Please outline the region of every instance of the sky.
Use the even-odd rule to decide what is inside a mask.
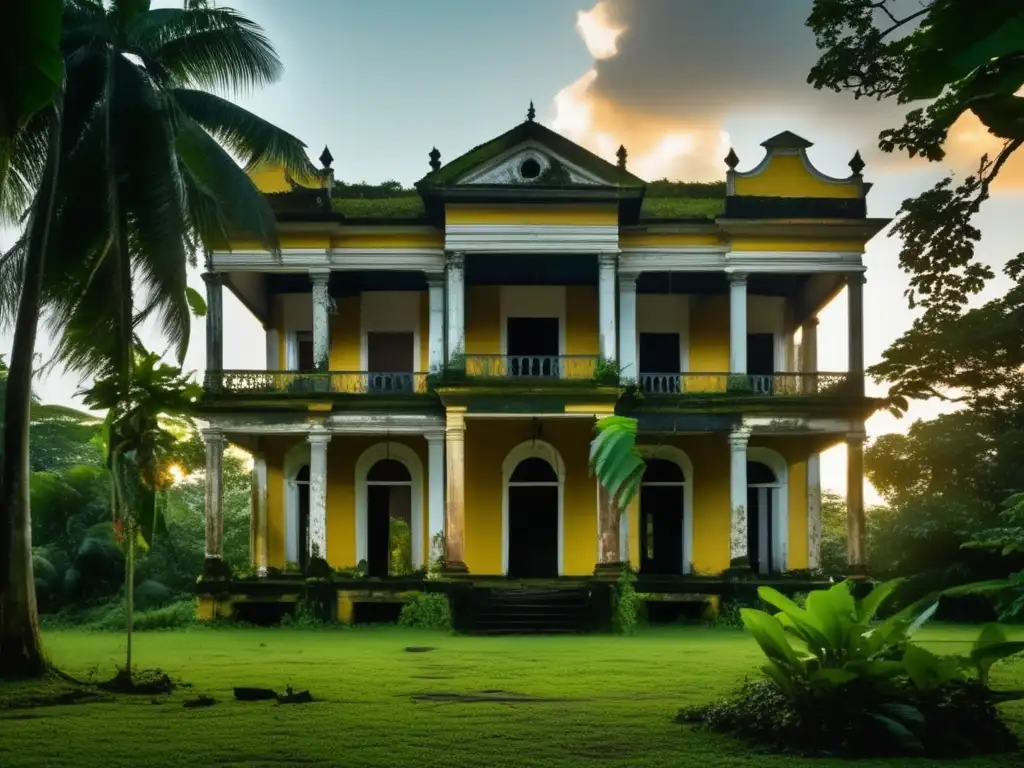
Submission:
[[[982,152],[999,147],[977,122],[966,117],[953,128],[944,166],[882,154],[877,148],[878,130],[900,124],[900,107],[814,90],[805,79],[817,56],[813,36],[804,25],[812,0],[523,0],[231,0],[217,5],[234,7],[264,28],[285,65],[282,80],[260,92],[233,95],[238,103],[303,139],[314,159],[327,144],[333,155],[336,178],[352,182],[396,180],[409,185],[428,172],[428,153],[435,145],[447,161],[521,122],[532,99],[538,120],[613,161],[619,143],[628,148],[630,169],[646,179],[724,180],[724,154],[733,146],[745,171],[763,157],[760,141],[787,129],[814,142],[809,158],[826,175],[847,176],[849,160],[858,149],[867,163],[865,178],[875,184],[869,198],[869,216],[893,217],[902,201],[926,189],[947,171],[972,172]],[[898,268],[899,242],[885,233],[876,236],[866,251],[865,358],[872,365],[914,319],[903,295],[909,280]],[[980,257],[996,267],[1020,249],[1014,234],[1024,193],[1024,153],[1017,153],[977,220],[983,234]],[[225,295],[225,368],[258,368],[266,365],[262,328],[228,291]],[[842,294],[820,314],[819,367],[823,370],[846,370],[846,304]],[[79,382],[57,371],[36,382],[42,400],[75,405]],[[869,437],[905,429],[912,418],[933,416],[945,409],[938,403],[922,403],[902,421],[880,412],[867,423]],[[841,445],[822,456],[822,486],[838,492],[845,491],[845,450]],[[197,320],[184,368],[202,372],[205,353],[204,326]],[[1002,293],[1007,283],[997,279],[979,300]],[[0,353],[10,353],[10,330],[0,330]],[[152,349],[164,349],[150,328],[142,333]],[[43,337],[37,347],[44,361],[53,345]],[[197,271],[189,282],[202,293],[203,284]],[[0,245],[9,245],[13,234],[0,232]]]

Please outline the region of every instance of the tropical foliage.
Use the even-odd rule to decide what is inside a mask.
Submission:
[[[937,602],[933,595],[877,623],[874,616],[900,583],[892,581],[877,585],[863,597],[856,598],[851,583],[843,581],[829,589],[811,592],[803,608],[770,587],[760,587],[757,594],[775,613],[749,608],[741,609],[742,621],[765,655],[765,682],[748,685],[739,698],[686,713],[686,718],[774,744],[816,752],[855,754],[927,754],[948,757],[954,754],[1009,750],[1016,746],[1015,739],[999,718],[996,704],[1024,697],[1024,691],[995,691],[989,687],[991,667],[998,661],[1024,651],[1024,642],[1009,642],[999,625],[985,625],[966,657],[938,656],[912,641],[914,633],[936,612]]]
[[[637,495],[646,465],[636,446],[637,430],[637,420],[622,416],[610,416],[597,421],[597,435],[591,443],[589,463],[591,472],[598,480],[619,509],[625,509]]]

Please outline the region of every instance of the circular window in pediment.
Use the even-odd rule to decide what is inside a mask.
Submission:
[[[542,169],[540,163],[535,158],[527,158],[520,164],[519,169],[520,176],[524,179],[531,180],[538,178],[541,174]]]

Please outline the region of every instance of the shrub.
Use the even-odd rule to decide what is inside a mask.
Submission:
[[[160,608],[133,612],[133,626],[135,631],[178,629],[193,626],[196,622],[196,609],[194,600],[188,599],[175,602]],[[105,631],[124,631],[126,627],[126,611],[123,601],[119,600],[93,613],[91,619],[84,626],[89,629]]]
[[[986,625],[966,658],[940,657],[910,642],[914,632],[936,612],[936,599],[923,600],[876,624],[873,620],[880,606],[899,584],[899,580],[879,585],[861,599],[855,598],[849,581],[809,594],[804,609],[772,588],[762,587],[757,591],[763,602],[778,610],[774,615],[749,608],[740,609],[742,621],[767,657],[762,670],[769,680],[747,685],[737,697],[679,714],[683,721],[699,721],[711,728],[733,732],[763,743],[813,752],[886,755],[1002,751],[1016,746],[1014,738],[999,719],[995,704],[1024,696],[1024,692],[994,692],[988,686],[992,663],[1024,650],[1024,642],[1008,642],[999,625]]]
[[[623,565],[622,571],[618,579],[614,590],[613,605],[613,630],[620,634],[632,634],[639,621],[642,601],[637,594],[635,588],[636,576],[628,563]]]
[[[420,629],[441,630],[450,630],[452,626],[450,606],[447,595],[440,593],[415,593],[402,608],[397,622],[401,626]]]

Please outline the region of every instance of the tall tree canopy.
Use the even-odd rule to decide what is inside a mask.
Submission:
[[[936,335],[976,333],[978,314],[966,325],[955,325],[966,303],[995,275],[990,267],[976,259],[976,246],[982,234],[972,223],[1006,161],[1024,142],[1024,7],[1019,0],[928,0],[912,3],[901,0],[816,0],[808,22],[823,53],[807,79],[816,87],[852,93],[856,98],[892,99],[911,107],[903,124],[880,133],[880,149],[940,161],[945,157],[944,144],[955,121],[970,112],[995,136],[1005,141],[995,157],[979,157],[977,171],[956,183],[951,175],[917,197],[904,201],[891,234],[903,239],[899,265],[911,276],[907,296],[911,305],[925,309],[911,331],[894,346],[872,373],[891,382],[897,408],[906,406],[899,397],[946,396],[921,377],[936,371],[947,375],[941,383],[953,387],[957,372],[933,359],[932,371],[915,363]],[[1015,280],[1024,272],[1024,253],[1008,257],[1004,269]]]

